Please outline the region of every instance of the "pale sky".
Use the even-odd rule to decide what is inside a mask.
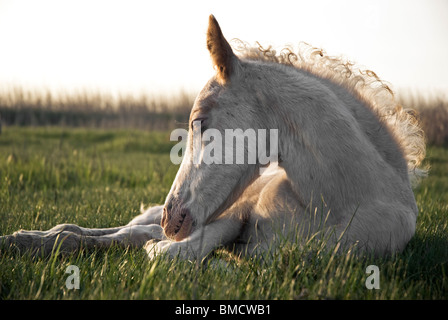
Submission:
[[[78,90],[130,93],[164,93],[182,90],[197,92],[213,74],[210,60],[205,44],[205,35],[209,14],[215,15],[227,39],[237,38],[252,43],[283,45],[288,44],[297,45],[301,40],[324,49],[331,55],[342,55],[374,71],[383,79],[391,83],[394,89],[409,88],[417,90],[437,89],[448,91],[448,0],[376,0],[370,1],[350,0],[262,1],[227,0],[223,1],[48,0],[0,0],[0,87],[4,89],[16,85],[28,88],[40,88],[67,92]]]

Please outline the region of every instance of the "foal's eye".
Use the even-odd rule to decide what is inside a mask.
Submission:
[[[198,119],[194,119],[191,123],[191,130],[194,130],[194,123],[196,122],[200,122],[201,129],[201,133],[203,133],[206,129],[205,122],[206,118],[196,118]]]

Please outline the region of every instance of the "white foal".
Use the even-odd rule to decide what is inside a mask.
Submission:
[[[254,255],[273,250],[284,241],[304,241],[317,235],[331,246],[339,245],[341,249],[355,246],[357,251],[383,255],[403,250],[414,234],[418,211],[409,179],[420,172],[417,167],[425,156],[424,136],[412,112],[405,111],[395,102],[392,94],[373,72],[356,70],[339,59],[328,57],[318,50],[312,51],[308,58],[285,50],[279,55],[272,50],[260,48],[243,48],[243,53],[238,58],[224,37],[216,20],[211,15],[207,35],[207,46],[217,72],[198,95],[190,115],[190,128],[185,155],[164,206],[151,207],[124,227],[105,229],[87,229],[72,225],[60,225],[48,231],[23,231],[3,237],[4,243],[51,253],[57,239],[62,240],[61,250],[118,245],[144,247],[151,258],[161,253],[188,259],[201,259],[217,248],[226,248],[239,255]],[[203,156],[212,150],[225,149],[229,141],[201,140],[198,147],[194,145],[194,122],[200,122],[204,136],[209,128],[225,137],[226,130],[278,129],[277,167],[260,176],[260,152],[256,151],[256,163],[229,164],[205,161]],[[244,160],[254,150],[243,149]]]

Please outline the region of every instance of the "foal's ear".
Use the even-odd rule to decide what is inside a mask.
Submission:
[[[234,54],[229,44],[223,35],[220,27],[214,16],[210,15],[209,19],[209,23],[207,33],[207,47],[210,53],[214,66],[216,66],[218,73],[217,75],[219,80],[220,80],[224,83],[229,80],[230,77],[234,70],[235,66],[238,62],[237,58]]]

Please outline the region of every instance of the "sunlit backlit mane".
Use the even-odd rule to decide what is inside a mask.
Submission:
[[[299,69],[304,70],[316,76],[330,81],[343,87],[363,102],[385,123],[401,148],[404,156],[407,161],[411,179],[413,183],[426,174],[425,170],[418,168],[426,154],[426,150],[424,133],[419,124],[418,116],[415,110],[403,108],[395,99],[394,94],[389,85],[378,77],[374,71],[362,69],[355,64],[341,57],[328,56],[325,51],[303,42],[299,44],[298,49],[288,46],[278,50],[271,46],[263,47],[258,41],[256,46],[252,46],[238,39],[233,39],[231,43],[233,48],[241,59],[255,60],[278,63],[293,66]]]

